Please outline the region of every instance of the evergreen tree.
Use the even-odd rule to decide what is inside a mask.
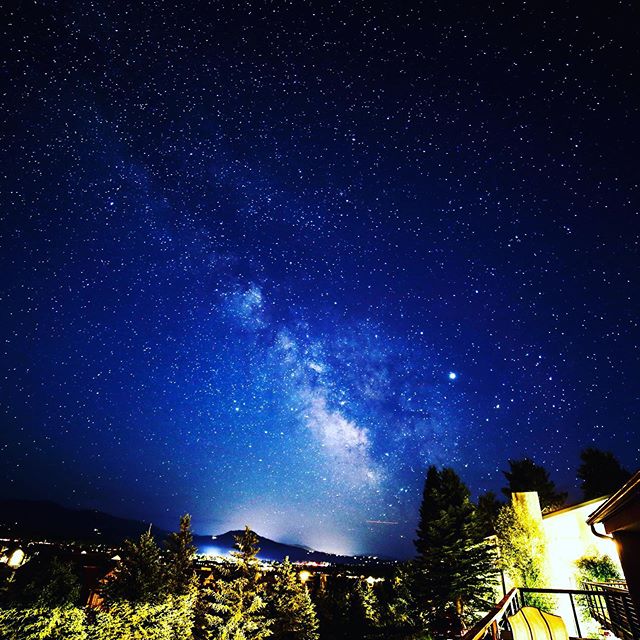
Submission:
[[[339,576],[332,576],[328,581],[319,581],[318,587],[314,592],[314,599],[317,609],[320,626],[320,634],[321,638],[357,637],[357,633],[353,632],[353,619],[352,602],[354,595],[352,589],[351,581]]]
[[[315,608],[306,586],[301,582],[297,573],[286,557],[284,561],[278,568],[270,594],[268,610],[273,621],[272,631],[274,640],[318,640],[318,619]]]
[[[0,609],[0,639],[8,640],[87,640],[88,637],[85,612],[80,608],[70,605],[55,607],[36,606],[31,607]]]
[[[7,586],[4,598],[8,606],[51,608],[70,606],[79,604],[80,588],[80,581],[75,568],[72,564],[55,557],[40,557],[36,556],[12,574],[13,578]]]
[[[590,447],[583,450],[580,455],[581,462],[576,475],[581,481],[581,488],[585,501],[611,494],[618,490],[630,477],[631,473],[623,468],[612,453],[595,448]]]
[[[566,502],[567,492],[557,492],[554,482],[549,478],[549,474],[545,469],[528,458],[518,460],[509,460],[509,471],[502,471],[508,482],[508,486],[501,489],[504,495],[510,498],[512,493],[536,491],[539,497],[540,504],[543,512],[548,512],[560,508]]]
[[[57,558],[54,558],[46,575],[44,584],[36,584],[31,588],[37,589],[37,601],[41,606],[56,607],[61,607],[79,604],[81,586],[79,577],[74,566]]]
[[[366,580],[360,579],[356,585],[354,603],[356,609],[354,618],[366,629],[373,629],[381,626],[381,616],[379,600],[372,586]]]
[[[224,564],[220,570],[220,575],[213,585],[207,589],[200,613],[198,635],[209,640],[263,640],[271,635],[271,621],[265,616],[265,587],[260,571],[260,566],[256,556],[259,550],[255,533],[247,526],[244,533],[235,538],[236,551],[231,552],[235,562]]]
[[[478,610],[486,610],[493,598],[496,574],[495,559],[492,546],[483,540],[476,521],[468,489],[451,468],[444,468],[440,471],[432,465],[428,470],[425,482],[416,541],[415,582],[421,608],[425,611],[431,631],[436,635],[458,631]]]
[[[83,610],[77,606],[80,593],[80,582],[74,566],[57,558],[44,557],[36,557],[16,571],[12,571],[0,610],[0,637],[4,640],[58,640],[62,638],[69,640],[85,640],[87,633],[85,614]]]
[[[166,544],[166,580],[169,593],[176,595],[186,595],[194,590],[196,583],[196,576],[194,564],[196,549],[193,543],[193,537],[191,529],[191,518],[189,514],[181,516],[179,532],[169,534]]]
[[[415,597],[415,589],[413,585],[413,572],[410,565],[399,564],[395,568],[392,576],[388,583],[390,591],[387,607],[387,614],[385,617],[385,626],[398,630],[405,629],[410,629],[419,625],[420,614]]]
[[[120,600],[111,604],[107,610],[96,611],[91,638],[98,640],[127,640],[131,639],[158,640],[192,640],[193,616],[193,596],[178,596],[170,595],[155,603],[143,602],[132,603],[126,600]]]
[[[108,581],[103,590],[103,596],[108,603],[125,600],[135,603],[144,602],[151,603],[158,602],[166,593],[165,571],[160,550],[155,541],[150,529],[141,535],[138,542],[125,540],[122,561]]]
[[[493,491],[488,491],[479,496],[476,508],[476,515],[479,527],[484,537],[495,535],[495,523],[499,513],[504,504],[498,500],[496,495]]]

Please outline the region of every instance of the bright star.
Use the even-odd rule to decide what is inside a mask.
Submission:
[[[457,378],[457,374],[454,372],[449,372],[448,376],[450,380],[455,380]]]

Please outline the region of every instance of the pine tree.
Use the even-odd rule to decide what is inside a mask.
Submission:
[[[509,471],[502,471],[508,482],[508,486],[502,489],[504,495],[510,498],[512,493],[537,491],[543,513],[560,508],[565,502],[567,498],[567,492],[557,492],[554,482],[549,478],[549,474],[545,469],[528,458],[517,460],[509,460]]]
[[[581,488],[585,501],[611,494],[618,490],[631,476],[630,472],[623,468],[612,453],[590,447],[583,450],[580,455],[581,462],[576,475],[581,481]]]
[[[356,585],[354,603],[356,610],[354,618],[366,629],[372,629],[381,626],[381,616],[379,600],[371,584],[366,580],[360,579]]]
[[[111,604],[108,609],[95,612],[95,619],[92,629],[91,638],[102,640],[127,640],[131,639],[158,640],[192,640],[193,615],[192,604],[190,596],[178,596],[168,595],[157,603],[142,602],[132,603],[126,600],[120,600]]]
[[[268,610],[273,621],[273,637],[277,640],[317,640],[319,636],[318,631],[318,619],[315,608],[306,586],[301,582],[297,573],[286,557],[284,561],[278,568],[269,598],[269,605]]]
[[[212,640],[262,640],[272,635],[271,622],[265,615],[265,586],[261,574],[257,554],[259,550],[257,546],[258,539],[254,532],[247,526],[243,534],[235,537],[236,550],[232,552],[234,562],[222,565],[218,578],[213,585],[206,590],[205,602],[201,604],[198,625],[198,636]]]
[[[196,583],[196,577],[194,563],[196,548],[193,544],[193,537],[191,529],[191,518],[188,513],[181,517],[179,531],[169,535],[166,542],[166,579],[169,592],[174,595],[187,595],[194,590]]]
[[[395,567],[394,572],[388,584],[390,593],[389,594],[387,608],[388,613],[385,617],[385,625],[395,629],[407,629],[414,628],[419,625],[420,614],[415,597],[415,589],[413,583],[413,571],[410,564],[400,564]]]
[[[36,606],[24,608],[0,608],[0,639],[7,640],[87,640],[88,637],[85,612],[81,608],[70,605],[56,607],[46,607]]]
[[[166,586],[164,566],[162,560],[161,552],[154,539],[150,529],[143,533],[138,541],[125,541],[122,561],[103,589],[103,596],[107,602],[126,600],[134,603],[141,602],[153,603],[159,601],[166,593]]]
[[[421,607],[425,612],[432,632],[436,635],[458,631],[477,611],[484,610],[493,599],[496,571],[493,547],[483,540],[474,515],[474,508],[470,500],[469,491],[451,468],[444,468],[439,472],[434,465],[428,469],[425,483],[415,546],[418,554],[414,564],[416,589]]]
[[[501,508],[505,504],[498,500],[496,495],[493,491],[488,491],[479,496],[476,508],[476,515],[479,527],[484,537],[495,535],[495,523]]]

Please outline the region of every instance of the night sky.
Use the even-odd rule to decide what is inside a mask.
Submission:
[[[640,466],[639,336],[639,10],[633,1],[475,2],[436,0],[429,2],[113,2],[11,2],[2,21],[0,280],[1,356],[0,497],[44,498],[174,527],[181,512],[192,512],[196,532],[217,533],[249,524],[264,536],[334,552],[410,553],[426,465],[453,465],[474,493],[503,486],[507,458],[529,456],[547,467],[558,486],[579,498],[575,473],[584,446],[611,449],[630,470]]]

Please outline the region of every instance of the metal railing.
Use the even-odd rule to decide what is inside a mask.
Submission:
[[[564,620],[575,625],[576,637],[582,637],[579,610],[576,604],[584,606],[590,616],[607,629],[623,640],[640,640],[640,629],[639,618],[627,591],[619,585],[614,586],[601,583],[586,583],[584,589],[552,589],[514,588],[485,616],[462,636],[462,640],[496,640],[507,635],[508,627],[507,618],[515,613],[523,606],[527,606],[527,597],[532,594],[544,594],[554,596],[567,595],[570,602],[573,621]]]
[[[590,615],[602,625],[623,640],[640,640],[640,619],[624,582],[618,581],[607,583],[585,582],[583,586],[587,592],[586,602]]]

